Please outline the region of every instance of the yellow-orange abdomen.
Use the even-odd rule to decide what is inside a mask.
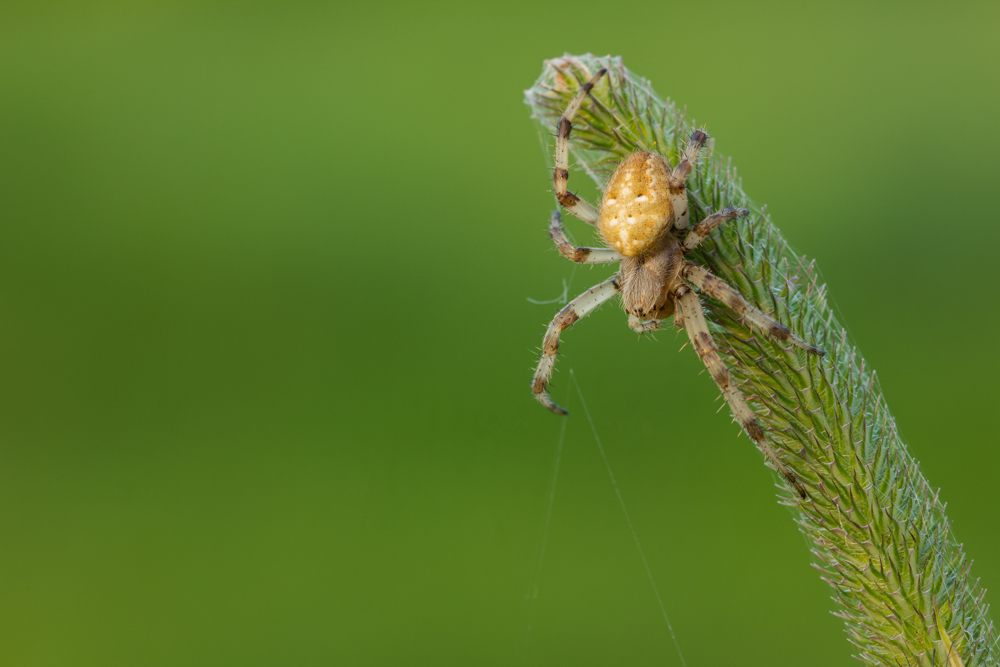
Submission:
[[[618,166],[605,191],[600,211],[599,230],[607,244],[625,256],[638,256],[653,249],[669,228],[673,220],[673,215],[668,180],[671,173],[667,162],[658,154],[641,152],[630,155]]]

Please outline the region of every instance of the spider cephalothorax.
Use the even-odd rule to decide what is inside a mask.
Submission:
[[[688,231],[689,215],[685,183],[708,136],[701,130],[694,131],[679,163],[673,168],[664,156],[646,151],[630,154],[619,165],[606,185],[599,210],[567,190],[569,138],[572,120],[598,80],[607,72],[602,69],[579,92],[559,119],[553,180],[558,201],[571,213],[596,227],[609,248],[580,248],[570,244],[563,230],[558,210],[552,215],[549,234],[564,257],[580,263],[620,263],[620,272],[574,299],[557,314],[545,334],[542,354],[531,385],[535,397],[553,412],[567,414],[550,397],[545,389],[553,369],[561,332],[608,300],[620,293],[632,330],[643,333],[660,329],[663,320],[673,314],[675,326],[686,328],[691,341],[745,432],[804,499],[807,495],[804,487],[788,470],[766,440],[765,433],[723,363],[708,328],[700,302],[692,287],[722,302],[742,319],[772,336],[818,356],[824,353],[793,335],[788,328],[746,302],[738,292],[704,268],[686,259],[685,255],[695,249],[718,225],[748,214],[748,210],[731,207],[709,215]]]

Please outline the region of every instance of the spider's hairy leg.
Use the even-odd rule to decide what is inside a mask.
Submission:
[[[719,278],[700,266],[691,262],[685,262],[681,274],[700,291],[720,301],[740,317],[745,319],[778,340],[785,341],[809,353],[821,356],[825,355],[825,352],[803,341],[791,333],[788,328],[761,311],[748,304],[737,291]]]
[[[534,375],[531,388],[534,395],[544,406],[556,413],[565,415],[568,411],[555,404],[546,391],[546,386],[550,380],[558,350],[560,333],[619,293],[621,289],[617,275],[591,288],[566,305],[555,317],[550,324],[543,339],[543,351]]]
[[[558,210],[552,213],[549,229],[550,236],[563,256],[572,261],[585,264],[610,263],[620,261],[623,256],[618,252],[609,248],[574,247],[568,240],[561,222],[561,216]]]
[[[662,329],[662,324],[663,320],[655,319],[645,321],[634,315],[629,315],[628,320],[628,325],[630,329],[640,334],[656,331]]]
[[[701,130],[694,130],[681,160],[674,169],[671,178],[671,184],[676,185],[682,185],[692,170],[697,159],[697,156],[707,140],[707,134]]]
[[[557,199],[569,212],[590,224],[596,226],[599,220],[599,214],[596,208],[567,189],[567,184],[569,175],[568,166],[568,160],[569,138],[572,126],[572,120],[596,83],[606,73],[607,69],[601,69],[591,80],[584,84],[561,116],[557,124],[557,133],[555,155],[555,166],[553,172],[553,182]]]
[[[685,286],[678,290],[676,300],[678,312],[682,312],[687,331],[693,346],[701,358],[713,379],[719,387],[737,420],[747,434],[781,474],[785,477],[803,499],[807,498],[807,493],[802,485],[780,459],[766,439],[763,429],[745,400],[742,394],[732,381],[731,375],[719,356],[717,348],[712,338],[702,311],[702,306],[696,294]]]
[[[689,252],[696,248],[701,242],[705,240],[714,229],[727,222],[740,217],[744,217],[750,213],[747,209],[738,209],[731,206],[721,211],[713,214],[707,217],[695,225],[687,235],[683,242],[683,248],[685,252]]]
[[[686,194],[685,180],[692,170],[697,159],[698,154],[707,140],[707,134],[701,130],[694,130],[681,160],[673,170],[668,183],[672,205],[674,212],[674,227],[679,230],[686,229],[689,225],[689,212]]]

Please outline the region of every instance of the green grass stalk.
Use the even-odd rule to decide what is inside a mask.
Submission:
[[[751,216],[721,226],[695,253],[694,259],[740,291],[746,299],[791,328],[799,337],[828,351],[822,359],[782,345],[739,320],[719,303],[705,297],[706,314],[724,360],[766,429],[771,444],[809,492],[804,501],[781,481],[780,502],[792,508],[796,523],[812,544],[813,564],[832,589],[858,659],[871,665],[997,666],[997,635],[984,599],[986,593],[970,575],[970,562],[954,537],[937,491],[929,485],[897,432],[873,371],[864,361],[833,314],[813,262],[793,252],[763,210],[749,202],[734,168],[710,147],[704,159],[688,180],[692,225],[710,213],[732,205],[751,209]],[[658,97],[648,82],[625,69],[620,58],[587,55],[551,59],[525,98],[542,131],[553,137],[557,120],[580,86],[602,67],[609,69],[575,119],[571,140],[571,174],[585,172],[601,187],[622,158],[637,150],[656,150],[675,164],[694,126],[671,102]]]

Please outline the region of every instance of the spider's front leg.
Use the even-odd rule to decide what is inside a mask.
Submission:
[[[823,356],[825,352],[809,344],[792,334],[788,328],[761,311],[748,304],[738,292],[719,278],[702,267],[691,262],[685,262],[682,275],[700,291],[720,301],[738,315],[778,340],[786,341],[811,354]]]
[[[546,392],[546,387],[551,377],[558,349],[560,333],[580,319],[591,313],[602,304],[619,293],[621,288],[617,275],[591,288],[566,305],[555,317],[550,324],[543,339],[542,353],[532,381],[532,393],[546,407],[556,413],[566,415],[567,411],[556,404]]]
[[[682,314],[690,340],[714,380],[721,390],[735,417],[749,437],[796,490],[803,499],[808,497],[804,487],[784,464],[767,441],[763,430],[742,394],[732,381],[731,375],[719,356],[717,347],[712,338],[702,311],[702,306],[696,294],[685,285],[677,290],[676,303],[677,311]]]
[[[555,156],[555,166],[553,172],[553,182],[557,199],[569,212],[592,225],[597,225],[599,220],[599,213],[596,208],[567,189],[567,184],[569,175],[568,166],[568,160],[569,138],[573,119],[594,86],[606,73],[607,69],[601,69],[591,80],[584,84],[561,116],[557,124],[557,132]]]
[[[619,252],[609,248],[600,248],[578,247],[572,245],[567,238],[561,222],[561,216],[558,210],[552,213],[549,229],[550,236],[561,254],[568,259],[574,262],[588,264],[620,262],[623,257]]]

